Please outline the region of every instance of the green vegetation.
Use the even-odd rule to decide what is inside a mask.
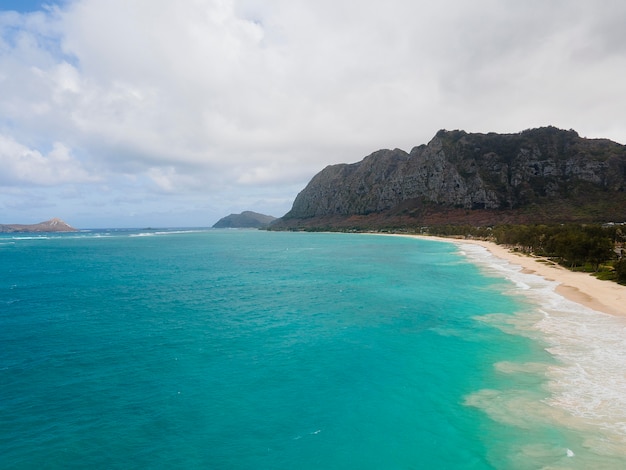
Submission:
[[[398,233],[432,235],[459,238],[470,238],[486,240],[507,246],[516,251],[545,258],[547,263],[556,263],[572,270],[593,273],[598,279],[615,281],[626,286],[626,224],[506,224],[491,226],[457,225],[437,225],[420,227],[403,225],[370,225],[366,222],[354,220],[353,223],[338,224],[334,221],[290,229],[315,232],[320,231]]]
[[[508,246],[517,251],[537,256],[545,257],[570,269],[595,273],[601,279],[613,280],[626,285],[626,257],[624,251],[626,239],[626,228],[622,225],[586,225],[568,224],[566,225],[503,225],[491,227],[454,226],[430,227],[426,230],[428,234],[446,236],[459,236],[485,239]]]

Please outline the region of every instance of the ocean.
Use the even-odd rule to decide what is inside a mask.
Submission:
[[[626,467],[626,320],[587,309],[554,294],[554,284],[491,256],[483,247],[406,237],[356,234],[185,229],[177,230],[96,230],[62,234],[4,234],[0,236],[0,469],[126,469],[130,468],[283,469],[618,469]]]

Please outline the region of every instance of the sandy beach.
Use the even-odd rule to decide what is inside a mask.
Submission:
[[[614,282],[600,280],[588,273],[574,272],[555,264],[549,264],[531,256],[511,251],[505,247],[486,241],[467,239],[458,239],[429,236],[425,236],[421,238],[431,239],[459,244],[474,244],[482,246],[488,250],[495,256],[515,265],[522,267],[524,272],[538,275],[552,281],[559,283],[556,290],[562,296],[597,311],[615,315],[626,316],[626,286],[620,285]]]

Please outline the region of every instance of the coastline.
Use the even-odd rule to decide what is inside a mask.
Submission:
[[[621,285],[614,282],[600,280],[588,273],[571,271],[557,264],[549,264],[537,258],[520,253],[513,252],[507,248],[492,242],[482,240],[453,238],[425,235],[403,234],[383,234],[385,235],[418,238],[456,244],[457,246],[470,244],[483,247],[495,257],[522,268],[523,273],[537,275],[547,280],[558,284],[555,290],[557,294],[571,301],[593,310],[615,316],[626,317],[626,286]]]
[[[626,359],[624,336],[626,325],[626,287],[610,281],[602,281],[587,273],[575,272],[508,249],[492,242],[421,235],[395,234],[403,236],[454,244],[460,253],[487,270],[488,275],[503,275],[516,286],[510,291],[525,296],[532,302],[526,310],[523,306],[515,315],[486,312],[475,317],[477,321],[484,322],[508,334],[530,337],[551,356],[551,360],[540,359],[527,362],[512,362],[505,358],[492,364],[497,374],[510,375],[510,381],[517,384],[513,389],[483,388],[465,396],[465,405],[475,407],[488,415],[493,421],[539,433],[547,426],[560,430],[559,449],[539,444],[519,448],[519,454],[525,462],[536,457],[543,463],[535,468],[591,468],[600,464],[600,468],[622,468],[626,457],[626,376],[619,373]],[[525,386],[530,376],[541,384],[538,395]],[[556,466],[544,465],[550,461]]]
[[[412,235],[406,235],[427,239],[451,243],[459,245],[468,244],[479,245],[486,249],[494,256],[521,267],[524,273],[534,274],[557,283],[556,291],[559,295],[593,310],[613,315],[626,317],[626,287],[614,282],[600,280],[588,273],[571,271],[559,265],[542,262],[537,258],[511,251],[504,247],[488,241],[468,239],[458,239],[432,236]]]

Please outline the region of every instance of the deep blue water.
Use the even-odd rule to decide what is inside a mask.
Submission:
[[[562,462],[570,448],[585,439],[568,427],[536,419],[521,424],[503,417],[520,402],[530,406],[549,397],[544,370],[501,372],[509,364],[555,364],[540,336],[510,332],[504,326],[524,312],[532,315],[537,306],[511,293],[511,281],[487,272],[460,254],[454,244],[406,238],[350,234],[279,233],[256,231],[208,230],[204,231],[101,231],[43,236],[3,235],[0,241],[0,468],[32,469],[111,468],[312,469],[537,468]]]

